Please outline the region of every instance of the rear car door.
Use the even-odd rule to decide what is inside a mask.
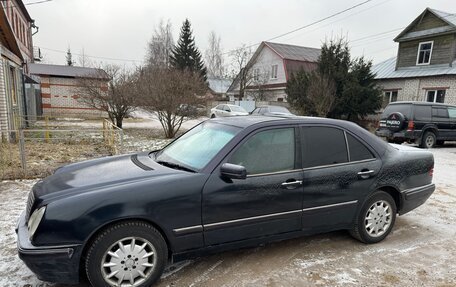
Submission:
[[[381,160],[374,155],[373,150],[368,145],[355,135],[343,129],[331,126],[302,126],[303,146],[302,158],[304,175],[303,184],[303,230],[311,232],[316,231],[325,231],[333,229],[339,229],[350,226],[354,219],[358,204],[362,204],[363,199],[370,192],[370,188],[381,167]]]
[[[448,111],[449,119],[451,126],[450,136],[449,140],[456,140],[456,107],[448,107]]]
[[[451,137],[451,123],[449,119],[447,107],[443,106],[433,106],[432,109],[432,121],[436,126],[438,130],[438,134],[436,135],[438,140],[449,140]]]
[[[302,178],[301,160],[299,137],[299,129],[293,126],[284,126],[279,128],[267,128],[253,132],[242,140],[233,151],[231,151],[220,165],[226,162],[244,166],[248,174],[246,179],[225,179],[221,177],[219,167],[215,170],[208,180],[203,190],[203,199],[202,210],[205,244],[210,245],[236,241],[301,230]]]

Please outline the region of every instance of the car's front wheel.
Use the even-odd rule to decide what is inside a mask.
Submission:
[[[215,118],[216,117],[214,113],[213,115],[212,113],[211,118]]]
[[[166,242],[158,231],[148,224],[141,222],[124,222],[113,225],[99,234],[92,243],[88,250],[85,263],[87,278],[93,286],[150,286],[159,279],[163,271],[167,261],[167,251]]]
[[[394,199],[387,193],[383,191],[377,191],[369,197],[360,210],[357,216],[355,224],[350,233],[355,238],[364,243],[376,243],[382,241],[391,231],[394,225],[397,211],[396,205]]]

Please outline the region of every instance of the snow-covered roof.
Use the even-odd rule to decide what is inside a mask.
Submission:
[[[214,92],[219,94],[223,94],[227,92],[232,82],[232,80],[224,78],[209,78],[207,79],[209,86],[209,88]]]
[[[395,69],[396,65],[396,56],[385,61],[373,66],[372,71],[376,75],[375,78],[378,79],[394,79],[403,78],[426,77],[431,76],[452,75],[456,75],[456,60],[451,66],[447,64],[440,65],[418,66],[406,67]]]
[[[46,75],[68,77],[77,77],[92,78],[109,79],[109,77],[105,71],[101,69],[82,67],[61,65],[41,64],[37,64],[31,63],[27,65],[31,74],[36,75]]]

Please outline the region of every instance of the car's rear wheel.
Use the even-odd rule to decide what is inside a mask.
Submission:
[[[390,233],[394,225],[397,211],[394,199],[387,193],[383,191],[377,191],[369,197],[360,210],[357,216],[355,224],[352,230],[350,231],[351,235],[360,241],[368,244],[380,242]]]
[[[434,133],[430,131],[426,131],[428,132],[425,132],[421,140],[420,147],[425,148],[433,148],[436,144],[436,137]]]
[[[166,242],[158,231],[148,224],[141,222],[124,222],[111,226],[99,234],[92,243],[88,250],[85,263],[87,278],[93,286],[150,286],[159,279],[163,271],[167,261],[167,251]]]
[[[212,113],[211,118],[215,118],[216,117],[214,113],[213,115]]]

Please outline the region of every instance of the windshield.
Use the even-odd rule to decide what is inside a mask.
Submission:
[[[237,127],[205,122],[192,129],[162,150],[156,157],[156,162],[166,162],[183,166],[195,170],[199,170],[206,166],[209,162],[241,129]]]
[[[232,107],[230,104],[229,108],[230,106],[231,111],[236,112],[245,112],[247,111],[243,108],[242,107],[233,105]]]
[[[277,113],[283,113],[290,114],[289,110],[284,107],[278,106],[270,106],[270,112]]]

